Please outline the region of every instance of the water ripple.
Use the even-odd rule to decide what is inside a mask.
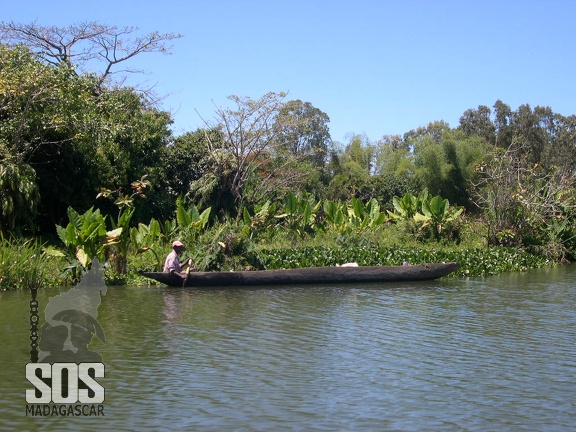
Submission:
[[[253,431],[284,430],[296,431],[467,430],[569,430],[576,422],[573,392],[576,369],[576,314],[573,300],[576,292],[570,277],[573,271],[552,285],[548,274],[539,278],[533,274],[471,280],[373,286],[302,287],[230,290],[188,290],[157,288],[128,288],[109,291],[101,317],[108,344],[98,347],[106,365],[107,429],[138,430]],[[69,423],[54,423],[54,429],[74,429],[97,425],[97,420],[69,419]],[[10,418],[8,424],[18,424],[18,419]]]

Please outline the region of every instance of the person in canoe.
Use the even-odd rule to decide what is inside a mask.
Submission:
[[[186,246],[178,240],[177,240],[172,243],[172,250],[166,258],[163,271],[167,273],[171,273],[178,276],[184,280],[186,279],[192,268],[193,261],[190,257],[181,264],[180,257]],[[185,272],[183,269],[184,266],[189,266]]]

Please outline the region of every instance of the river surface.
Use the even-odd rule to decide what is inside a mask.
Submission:
[[[482,278],[462,279],[447,278],[430,282],[196,290],[150,286],[109,288],[100,305],[98,320],[106,334],[106,344],[94,339],[89,348],[101,354],[107,375],[98,381],[105,389],[104,416],[44,417],[26,415],[25,389],[32,387],[24,375],[29,356],[29,292],[0,292],[0,430],[29,431],[95,430],[120,431],[176,430],[207,431],[576,431],[576,265],[556,268]],[[40,311],[55,294],[67,290],[39,292]]]

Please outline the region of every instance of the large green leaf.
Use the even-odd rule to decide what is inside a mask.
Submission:
[[[67,235],[67,231],[64,227],[57,225],[56,224],[56,228],[57,234],[61,241],[67,246],[68,244]]]
[[[296,196],[291,192],[286,198],[285,203],[285,212],[289,215],[293,216],[297,214],[299,206],[298,200]]]
[[[336,211],[335,218],[335,224],[338,226],[344,225],[346,218],[342,208],[340,208]]]
[[[118,226],[121,227],[128,227],[128,224],[129,225],[135,210],[135,208],[134,207],[130,207],[123,211],[119,218],[118,222]]]
[[[160,236],[161,234],[161,230],[159,222],[156,219],[152,218],[149,224],[149,234],[152,239],[154,239]]]
[[[83,223],[81,219],[80,220],[80,216],[72,207],[68,207],[67,213],[69,220],[69,224],[71,224],[76,231],[81,231]],[[89,209],[86,213],[90,212],[90,210]]]
[[[252,218],[247,208],[245,206],[243,209],[243,218],[245,225],[250,226],[251,226],[252,222]]]
[[[306,202],[304,203],[303,214],[303,221],[305,224],[310,222],[311,217],[312,215],[312,211],[310,203]]]
[[[338,207],[336,203],[337,202],[326,200],[324,203],[323,208],[324,212],[329,223],[335,223],[336,218],[336,214]]]
[[[181,227],[187,227],[191,225],[192,221],[192,219],[189,213],[185,209],[181,199],[179,198],[178,197],[177,202],[176,217],[178,225]]]
[[[201,227],[204,228],[207,224],[208,223],[211,212],[211,207],[209,207],[203,211],[200,215],[199,218],[199,222],[200,220],[202,224]]]
[[[429,200],[424,201],[422,204],[422,209],[425,215],[437,222],[439,221],[443,221],[447,212],[447,208],[449,207],[449,203],[447,199],[444,199],[439,196],[435,196]]]
[[[78,247],[75,255],[78,260],[84,268],[87,268],[90,261],[90,259],[88,255],[84,249],[80,247]]]
[[[364,216],[365,210],[363,202],[359,199],[352,197],[351,206],[352,204],[353,215],[357,217],[357,218],[361,218]]]
[[[193,204],[192,204],[187,211],[188,215],[190,216],[190,220],[193,222],[201,221],[200,220],[200,214],[198,208]]]

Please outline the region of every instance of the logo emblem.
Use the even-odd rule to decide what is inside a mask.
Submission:
[[[33,291],[31,305],[31,362],[26,365],[26,378],[34,387],[26,389],[26,415],[37,416],[67,416],[74,415],[79,416],[104,415],[103,405],[105,394],[104,388],[97,380],[104,378],[105,370],[101,355],[88,347],[95,337],[105,344],[105,334],[97,318],[102,295],[106,294],[107,289],[104,280],[104,276],[98,260],[94,260],[90,271],[86,273],[80,283],[68,291],[50,299],[45,309],[45,321],[42,326],[38,343],[38,304]]]

